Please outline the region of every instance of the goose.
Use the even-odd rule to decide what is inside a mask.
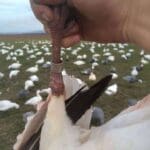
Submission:
[[[74,64],[80,66],[80,65],[84,65],[85,63],[86,62],[82,60],[78,60],[74,62]]]
[[[145,56],[144,54],[144,58],[149,61],[150,61],[150,54],[146,54]]]
[[[40,57],[42,58],[38,60],[37,59],[36,64],[40,64],[39,65],[44,63],[44,57]]]
[[[30,80],[34,82],[38,82],[39,81],[39,77],[37,75],[33,75],[29,77]]]
[[[95,81],[96,80],[96,76],[92,71],[89,76],[89,80],[91,81]]]
[[[17,62],[15,63],[14,63],[8,66],[8,69],[18,69],[23,65],[18,62]]]
[[[0,111],[6,111],[13,108],[19,109],[20,106],[16,103],[12,102],[9,100],[0,100]]]
[[[83,128],[88,129],[90,125],[90,123],[91,117],[90,117],[93,111],[88,110],[95,100],[100,96],[105,89],[111,79],[111,75],[101,80],[90,88],[89,89],[85,88],[85,89],[82,93],[81,91],[86,86],[81,85],[81,81],[79,82],[75,77],[69,76],[64,76],[63,78],[65,85],[65,95],[56,96],[51,93],[46,101],[41,106],[41,107],[32,119],[27,123],[24,131],[17,137],[17,141],[14,146],[13,150],[20,150],[24,148],[26,150],[33,149],[39,145],[39,138],[37,137],[41,137],[42,141],[40,141],[40,150],[45,150],[45,148],[41,146],[50,143],[48,142],[50,138],[51,137],[47,137],[47,134],[49,134],[49,128],[47,128],[47,131],[45,129],[44,124],[42,128],[43,131],[41,132],[41,124],[43,124],[44,123],[46,127],[52,121],[49,115],[49,106],[50,105],[56,102],[61,103],[61,104],[54,107],[54,105],[50,106],[51,108],[52,106],[54,110],[55,109],[54,113],[58,111],[58,116],[58,117],[62,118],[63,120],[62,125],[63,127],[63,123],[69,129],[70,127],[64,122],[64,118],[60,116],[59,116],[59,112],[60,113],[64,116],[63,114],[67,114],[66,117],[72,125],[71,121],[79,125],[77,125],[77,129],[80,125]],[[59,107],[64,104],[66,107],[66,111],[63,106],[63,108]],[[58,124],[55,124],[56,129],[58,125],[62,123],[57,122]],[[56,116],[52,117],[56,119],[53,120],[57,121],[59,118],[55,118]],[[60,143],[60,149],[62,149],[62,145]],[[64,103],[64,99],[68,99],[65,102],[65,104]],[[55,135],[57,136],[57,130],[54,136],[55,138]],[[45,146],[46,150],[50,150],[47,146],[47,149]],[[33,142],[29,142],[31,138]],[[60,131],[59,127],[58,131]],[[46,131],[46,135],[44,132]],[[45,140],[45,144],[43,143]],[[71,142],[69,145],[71,146]],[[72,96],[70,95],[75,94]],[[38,135],[41,134],[41,136]],[[87,109],[88,111],[86,112]],[[69,114],[69,119],[68,117]],[[67,109],[67,113],[66,112]]]
[[[138,75],[138,71],[137,71],[136,67],[133,67],[133,68],[131,72],[132,77],[133,76],[137,76]]]
[[[30,67],[27,69],[26,68],[26,72],[34,73],[38,72],[38,65],[34,65],[36,66]]]
[[[0,72],[0,78],[1,80],[4,76],[4,73]]]
[[[116,73],[111,73],[112,77],[112,79],[117,79],[118,78],[118,74]]]
[[[42,98],[40,94],[40,90],[37,90],[36,92],[36,96],[33,97],[29,99],[24,103],[27,105],[36,105],[43,100],[42,99]]]
[[[115,56],[109,55],[111,56],[108,56],[107,60],[108,58],[108,61],[114,62],[115,60]]]
[[[9,78],[12,79],[12,78],[17,76],[18,75],[20,71],[18,70],[11,70],[9,74]]]
[[[41,89],[40,92],[42,94],[47,94],[47,95],[51,93],[51,88],[44,88],[46,89]]]
[[[48,105],[46,116],[44,120],[44,124],[41,133],[41,137],[39,150],[62,150],[65,145],[65,150],[122,150],[120,149],[129,150],[141,150],[142,147],[145,150],[149,150],[150,146],[149,137],[150,139],[150,132],[149,128],[150,124],[150,95],[149,95],[135,105],[128,108],[119,113],[119,114],[101,126],[95,127],[91,127],[90,129],[86,129],[78,125],[73,124],[66,111],[65,106],[64,98],[62,95],[58,98],[52,96],[50,101]],[[22,140],[23,136],[27,135],[27,129],[31,123],[25,127],[26,132],[21,133],[23,134],[18,137],[18,143],[14,145],[14,150],[18,150],[17,144],[19,144],[19,140]],[[140,136],[136,136],[139,134],[140,132]]]
[[[148,60],[147,60],[143,58],[141,58],[141,62],[144,66],[145,65],[149,63]]]
[[[27,90],[34,86],[34,82],[30,80],[26,80],[25,83],[24,89]]]
[[[117,93],[118,89],[118,85],[116,84],[114,84],[110,86],[106,89],[105,93],[108,95],[113,95]]]

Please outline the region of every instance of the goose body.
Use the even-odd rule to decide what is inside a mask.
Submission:
[[[62,95],[58,97],[50,95],[50,100],[44,104],[49,107],[45,111],[45,105],[43,105],[43,109],[40,110],[33,120],[27,124],[25,129],[23,133],[17,138],[18,142],[14,145],[14,150],[19,150],[20,145],[24,143],[28,139],[27,137],[31,135],[31,130],[35,134],[44,118],[44,123],[42,129],[40,139],[40,147],[36,150],[64,150],[62,149],[69,150],[139,150],[143,149],[145,150],[149,150],[150,146],[150,141],[149,143],[150,136],[150,132],[149,128],[150,124],[150,95],[145,98],[141,101],[140,101],[135,105],[130,107],[119,114],[106,123],[99,127],[92,127],[91,129],[87,129],[82,126],[78,124],[73,124],[67,114],[64,100],[67,99]],[[72,95],[77,89],[80,89],[81,85],[75,80],[69,79],[65,80],[65,88],[68,93]],[[65,94],[70,97],[67,93]],[[44,114],[47,110],[46,115]],[[29,148],[26,149],[29,150]]]
[[[19,107],[19,105],[10,101],[11,100],[0,100],[0,111],[6,111],[10,109],[14,108],[18,109]]]
[[[27,90],[34,86],[34,82],[31,80],[26,80],[25,83],[24,89]]]
[[[1,80],[4,76],[4,73],[0,72],[0,78]]]
[[[96,76],[92,71],[89,76],[89,80],[94,81],[96,80]]]
[[[30,75],[30,80],[34,82],[38,82],[39,81],[39,77],[36,75],[32,75],[31,77]]]
[[[108,95],[113,95],[117,93],[118,89],[118,85],[116,84],[114,84],[110,86],[106,89],[105,93]]]
[[[43,64],[44,62],[44,57],[43,57],[35,62],[37,63],[35,64]]]
[[[8,66],[9,69],[18,69],[22,66],[21,65],[19,62],[15,62],[17,63],[14,63]]]
[[[16,76],[17,76],[20,71],[18,70],[11,70],[9,74],[9,78],[11,79]]]
[[[137,71],[136,67],[133,67],[133,68],[131,72],[132,77],[133,76],[137,76],[138,75],[138,71]]]
[[[39,93],[40,93],[40,90],[37,90],[36,94],[37,95],[27,100],[25,104],[28,105],[36,105],[43,100],[42,99],[42,98]]]
[[[94,127],[89,130],[82,129],[78,126],[72,124],[69,118],[66,113],[64,102],[64,96],[58,97],[52,97],[48,109],[41,135],[40,150],[61,150],[65,147],[65,150],[139,150],[143,149],[145,150],[149,150],[150,146],[149,137],[150,139],[150,132],[149,128],[150,124],[150,99],[146,102],[148,105],[142,102],[122,112],[117,116],[102,126],[100,127]],[[138,136],[139,134],[140,132],[140,136]]]
[[[34,65],[36,66],[31,67],[26,70],[27,72],[34,73],[38,72],[38,65]]]

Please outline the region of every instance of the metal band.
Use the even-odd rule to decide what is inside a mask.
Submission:
[[[63,69],[63,63],[62,62],[60,63],[56,63],[58,64],[52,63],[51,64],[51,72],[57,73],[61,73]]]

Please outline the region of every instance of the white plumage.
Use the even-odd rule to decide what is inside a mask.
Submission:
[[[43,64],[44,62],[44,57],[41,57],[42,58],[38,60],[37,59],[36,64]]]
[[[20,71],[18,70],[12,70],[11,72],[10,70],[9,77],[11,79],[16,76],[17,76]]]
[[[149,150],[150,146],[149,137],[150,139],[150,132],[149,128],[150,124],[150,98],[149,102],[143,101],[134,106],[129,108],[121,113],[117,116],[102,126],[100,127],[94,127],[89,130],[84,129],[72,124],[66,113],[64,102],[64,97],[62,96],[58,97],[52,96],[51,100],[49,104],[47,113],[42,130],[41,137],[40,146],[40,150],[62,150],[65,145],[65,150],[140,150],[144,148],[144,150]],[[140,134],[140,136],[136,136]]]
[[[94,81],[96,80],[96,76],[92,71],[89,76],[89,80]]]
[[[150,136],[150,132],[149,128],[150,124],[150,95],[145,98],[134,106],[130,107],[122,112],[118,115],[102,126],[98,127],[93,127],[89,129],[84,128],[79,125],[73,125],[67,115],[64,103],[64,99],[65,99],[63,95],[58,97],[52,96],[48,105],[48,108],[44,123],[41,134],[40,141],[40,150],[63,150],[61,149],[70,150],[139,150],[143,149],[145,150],[149,150],[150,146],[150,141],[149,143]],[[74,84],[77,89],[76,90],[80,88],[76,79],[76,82],[69,79],[65,79],[65,85],[67,92],[69,89],[71,96],[74,92]],[[28,134],[26,133],[31,124],[28,124],[25,129],[21,136],[19,134],[18,141],[14,146],[14,150],[18,150],[17,148],[23,137]],[[28,132],[32,131],[29,128]],[[73,86],[71,83],[75,83],[73,84]],[[139,135],[141,136],[136,136]]]
[[[41,95],[42,94],[45,93],[47,94],[51,94],[51,88],[47,88],[40,90]]]
[[[33,75],[29,77],[31,81],[36,82],[40,81],[39,80],[39,77],[37,75]]]
[[[118,89],[118,85],[116,84],[114,84],[110,86],[106,89],[105,93],[108,95],[113,95],[117,93]]]
[[[21,65],[19,62],[15,62],[17,63],[14,63],[8,66],[9,69],[18,69],[22,66]]]
[[[32,87],[34,86],[34,85],[33,81],[29,80],[27,80],[26,82],[25,80],[25,85],[24,89],[27,90]]]
[[[36,66],[31,67],[26,70],[27,72],[34,73],[38,72],[38,65],[34,65]]]
[[[118,74],[114,73],[111,73],[112,77],[112,79],[117,79],[118,78]]]
[[[4,76],[4,73],[0,72],[0,78],[1,80]]]
[[[37,95],[27,100],[25,104],[28,105],[36,105],[43,100],[42,99],[42,98],[39,93],[40,93],[40,90],[37,90],[36,94]]]
[[[137,76],[138,75],[138,71],[137,71],[136,67],[133,67],[133,68],[131,72],[132,77],[133,76]]]
[[[14,108],[18,109],[19,107],[20,106],[16,103],[14,103],[9,100],[0,100],[0,111],[6,111],[10,109]]]
[[[80,66],[80,65],[84,65],[85,63],[86,62],[82,60],[78,60],[74,62],[74,64]]]

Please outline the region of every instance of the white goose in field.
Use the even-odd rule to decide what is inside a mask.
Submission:
[[[96,76],[92,71],[89,76],[89,80],[91,81],[95,81],[96,80]]]
[[[18,75],[20,71],[18,70],[11,70],[9,74],[9,78],[12,79],[12,78],[17,76]]]
[[[37,90],[36,94],[37,95],[29,99],[24,103],[27,105],[36,105],[43,100],[42,99],[42,98],[40,94],[40,90]]]
[[[41,57],[42,58],[38,60],[37,59],[36,64],[43,64],[44,62],[44,57]]]
[[[30,67],[27,69],[26,68],[26,72],[34,73],[38,72],[39,68],[38,70],[38,65],[34,65],[36,66]]]
[[[34,87],[34,82],[31,80],[26,80],[25,83],[24,89],[27,90],[31,88],[32,87]]]
[[[0,100],[0,111],[6,111],[10,109],[14,108],[18,109],[19,107],[20,106],[16,103],[12,102],[9,100]]]
[[[108,95],[113,95],[117,93],[118,89],[118,85],[116,84],[112,84],[114,85],[110,85],[106,90],[105,93]]]
[[[132,77],[133,76],[137,76],[139,74],[136,68],[137,67],[133,67],[132,71],[131,72]]]
[[[18,62],[17,62],[15,63],[14,63],[8,66],[8,69],[18,69],[23,65]]]
[[[39,80],[39,77],[37,75],[33,75],[29,77],[31,81],[36,82],[40,81]]]
[[[4,76],[4,73],[0,72],[0,78],[1,80]]]

